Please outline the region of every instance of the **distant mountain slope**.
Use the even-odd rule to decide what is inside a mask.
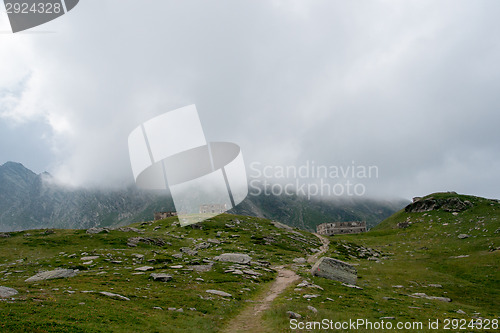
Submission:
[[[155,211],[174,211],[174,205],[169,195],[140,191],[134,186],[121,190],[110,191],[78,188],[69,188],[55,184],[48,173],[37,175],[19,163],[8,162],[0,167],[0,231],[8,231],[47,228],[87,228],[97,226],[112,226],[129,224],[133,222],[151,220]],[[317,199],[308,200],[298,196],[249,196],[230,213],[269,218],[306,230],[314,231],[317,224],[334,221],[366,220],[369,227],[372,227],[408,203],[404,201],[380,201],[365,199],[339,199],[335,200]]]
[[[237,214],[248,215],[267,218],[283,222],[291,226],[310,231],[315,231],[318,224],[327,222],[342,221],[355,221],[362,220],[367,222],[368,229],[373,227],[409,203],[405,200],[397,200],[393,201],[368,199],[364,198],[347,198],[329,199],[315,198],[308,200],[307,198],[295,196],[262,196],[250,196],[233,210]]]
[[[50,177],[49,173],[37,175],[19,163],[8,162],[0,167],[0,231],[8,231],[41,228],[86,228],[99,225],[104,226],[128,223],[142,219],[151,219],[152,213],[157,210],[172,210],[173,205],[167,197],[142,192],[132,187],[121,191],[106,191],[83,189],[73,189],[60,186],[44,179]],[[148,212],[147,217],[144,212]]]

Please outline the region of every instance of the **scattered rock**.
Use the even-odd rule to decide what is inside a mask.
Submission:
[[[465,315],[466,313],[466,312],[460,309],[456,311],[458,314],[462,314]]]
[[[154,267],[150,266],[145,266],[137,268],[134,270],[143,272],[147,271],[154,270]]]
[[[397,223],[397,227],[401,229],[402,229],[406,228],[410,226],[410,222],[399,222],[401,223]]]
[[[36,282],[45,280],[54,279],[65,278],[74,277],[78,272],[77,270],[67,269],[57,269],[55,270],[42,272],[35,275],[25,280],[25,282]]]
[[[261,276],[262,274],[250,269],[245,269],[247,270],[243,270],[243,273],[254,276]]]
[[[117,294],[109,292],[100,292],[100,294],[104,295],[111,298],[121,300],[130,301],[130,299],[124,296]]]
[[[153,306],[153,309],[158,310],[163,310],[163,308],[155,306],[154,308]]]
[[[4,233],[0,233],[0,238],[6,238],[10,237],[10,234]]]
[[[195,256],[199,253],[198,252],[188,247],[183,247],[179,250],[183,253],[187,254],[188,255]]]
[[[142,242],[150,245],[163,246],[167,243],[163,239],[159,238],[155,238],[137,237],[128,238],[127,245],[131,247],[136,247],[138,243]]]
[[[244,264],[248,264],[252,260],[251,257],[245,254],[235,253],[225,253],[218,256],[214,258],[217,260],[223,262],[230,262]]]
[[[89,261],[94,260],[99,258],[99,256],[88,256],[80,258],[80,260],[85,261]]]
[[[129,232],[144,233],[144,231],[133,227],[122,227],[118,228],[119,231],[124,232]]]
[[[209,293],[217,295],[224,297],[232,297],[232,295],[228,293],[222,291],[216,290],[206,290],[207,293]]]
[[[172,276],[164,273],[152,273],[150,276],[154,281],[167,282],[172,280]]]
[[[100,228],[94,227],[89,229],[85,232],[88,234],[97,234],[105,232],[105,233],[109,233],[109,229],[105,228]]]
[[[313,294],[305,294],[307,295],[303,295],[303,298],[309,299],[318,297],[321,295]]]
[[[215,239],[207,239],[208,244],[209,243],[216,244],[220,244],[221,242],[219,240]]]
[[[465,239],[470,237],[470,235],[466,234],[459,234],[458,237],[460,239]]]
[[[144,257],[144,255],[142,254],[138,254],[134,253],[133,255],[132,253],[132,256],[138,259],[143,259]]]
[[[355,268],[351,265],[342,261],[335,259],[326,257],[322,257],[315,263],[310,272],[315,276],[323,277],[328,279],[340,281],[348,284],[355,285],[357,280],[357,272]]]
[[[211,244],[207,242],[203,242],[203,243],[196,244],[194,247],[194,250],[206,249],[210,247],[211,245]]]
[[[469,257],[469,255],[460,255],[458,256],[451,256],[450,258],[454,259],[465,258]]]
[[[209,265],[193,265],[188,267],[188,268],[192,269],[196,272],[207,272],[211,270],[213,265],[211,264],[207,264]]]
[[[292,311],[287,311],[287,314],[290,319],[301,319],[302,317],[301,315]]]
[[[449,302],[453,301],[449,298],[445,297],[443,297],[429,296],[424,293],[415,293],[411,295],[410,296],[410,297],[419,298],[423,298],[431,300],[436,300],[445,302]]]
[[[364,289],[358,286],[344,283],[342,283],[342,285],[347,287],[357,289],[362,290]]]
[[[0,298],[9,298],[19,293],[18,292],[18,291],[12,288],[4,287],[0,286]]]
[[[308,305],[307,308],[314,313],[317,313],[318,311],[315,307]]]
[[[293,261],[295,263],[301,264],[305,264],[307,262],[305,258],[294,258]]]

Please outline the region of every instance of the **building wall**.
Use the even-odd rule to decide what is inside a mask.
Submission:
[[[210,213],[214,213],[219,214],[224,213],[227,209],[227,205],[225,204],[204,204],[206,205],[201,205],[199,211],[200,214]]]
[[[346,234],[366,232],[366,221],[353,221],[351,222],[342,222],[324,223],[317,226],[317,233],[320,234],[325,235]]]

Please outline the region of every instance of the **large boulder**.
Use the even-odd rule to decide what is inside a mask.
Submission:
[[[4,287],[0,286],[0,298],[9,298],[19,293],[18,292],[18,291],[14,289],[6,287]]]
[[[35,282],[52,279],[66,278],[73,277],[77,274],[78,270],[66,269],[58,269],[51,271],[47,271],[39,273],[25,280],[25,282]]]
[[[223,262],[228,262],[244,264],[249,264],[252,259],[251,257],[245,254],[235,253],[225,253],[218,256],[214,258],[217,260]]]
[[[328,279],[340,281],[348,284],[355,285],[357,280],[357,272],[355,268],[351,265],[340,260],[335,259],[326,257],[322,257],[315,263],[310,272],[315,276],[323,277]]]

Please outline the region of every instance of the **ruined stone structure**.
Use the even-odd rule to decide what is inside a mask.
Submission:
[[[154,219],[155,221],[163,219],[166,219],[168,217],[177,216],[177,212],[169,211],[171,212],[155,212],[154,215]]]
[[[317,233],[323,235],[349,234],[356,233],[367,232],[366,225],[366,221],[353,221],[351,222],[342,222],[324,223],[317,226]]]
[[[219,214],[224,213],[227,209],[227,205],[225,204],[203,204],[205,205],[201,205],[199,211],[200,214],[210,213],[214,213]]]

